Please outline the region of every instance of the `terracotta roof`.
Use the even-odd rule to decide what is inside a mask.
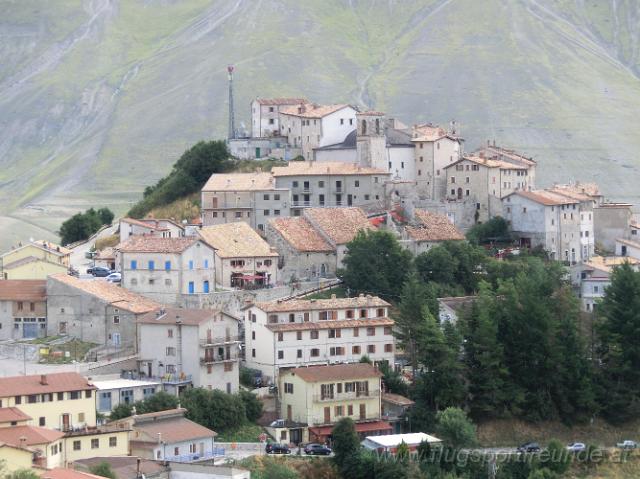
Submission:
[[[357,111],[356,116],[362,116],[360,115],[369,116],[384,116],[385,114],[384,112],[376,111],[366,111],[364,112],[358,112]]]
[[[199,234],[205,242],[217,250],[216,255],[222,258],[251,257],[277,257],[278,255],[262,237],[245,222],[235,222],[205,227],[199,230]]]
[[[316,330],[363,327],[388,326],[392,326],[396,323],[392,319],[386,318],[374,318],[370,319],[331,320],[314,322],[309,321],[300,323],[287,323],[267,324],[266,326],[270,331],[275,332],[297,331]]]
[[[9,263],[3,264],[3,269],[8,270],[16,268],[30,263],[37,262],[45,263],[53,265],[61,268],[62,269],[68,269],[65,265],[58,263],[45,260],[44,259],[32,256],[28,256]]]
[[[227,173],[213,174],[209,179],[202,189],[202,191],[238,191],[271,190],[275,189],[275,181],[271,173],[267,172],[255,172],[251,173]]]
[[[306,103],[305,104],[285,107],[280,109],[280,113],[303,118],[321,118],[345,108],[354,108],[347,104],[321,105]]]
[[[41,240],[37,240],[32,243],[37,245],[54,253],[62,255],[71,255],[71,250],[55,243],[48,241]]]
[[[41,384],[41,375],[16,376],[0,378],[0,397],[23,395],[83,390],[92,390],[96,388],[88,382],[86,378],[75,372],[65,372],[61,373],[50,373],[46,374],[46,385]]]
[[[518,163],[530,166],[536,165],[536,162],[531,158],[518,153],[514,150],[501,147],[488,145],[488,146],[480,148],[473,154],[478,157]]]
[[[113,247],[105,247],[105,248],[99,251],[95,258],[97,260],[101,260],[114,259],[116,251]]]
[[[104,476],[100,476],[71,469],[57,468],[41,472],[39,476],[43,479],[104,479]]]
[[[298,176],[316,176],[339,175],[347,176],[360,175],[390,175],[390,173],[381,169],[360,166],[359,164],[353,163],[322,161],[323,162],[313,161],[290,161],[287,166],[279,167],[273,167],[272,172],[274,177]]]
[[[17,422],[26,421],[32,419],[32,418],[16,407],[4,407],[0,409],[0,423]]]
[[[294,368],[281,372],[281,375],[289,375],[291,374],[299,376],[303,381],[308,382],[342,381],[378,377],[382,377],[382,373],[372,365],[367,363],[354,363],[352,364],[342,364],[300,367]]]
[[[640,264],[640,259],[626,256],[603,257],[601,256],[592,256],[584,265],[585,269],[594,269],[609,273],[617,266],[627,263],[631,265],[636,265]],[[636,246],[640,247],[640,243]]]
[[[132,236],[118,246],[119,251],[125,253],[133,252],[142,253],[181,253],[197,242],[199,238],[193,237],[167,238],[148,236]]]
[[[489,168],[497,168],[507,170],[527,170],[531,167],[529,165],[521,164],[516,164],[505,161],[500,160],[483,158],[476,156],[469,155],[471,156],[464,156],[459,160],[444,167],[446,170],[466,160],[467,161],[488,167]]]
[[[293,105],[306,104],[308,101],[304,98],[286,98],[272,98],[270,99],[256,98],[257,102],[262,105],[271,105],[275,106],[286,105]]]
[[[153,421],[137,423],[133,426],[133,430],[144,433],[147,437],[146,439],[140,438],[134,438],[135,432],[131,435],[131,441],[148,442],[155,444],[158,442],[158,434],[160,434],[163,441],[167,443],[174,443],[196,439],[213,437],[217,435],[214,431],[198,424],[183,417],[173,417],[175,418],[160,419]]]
[[[138,323],[151,324],[176,324],[178,319],[185,325],[198,325],[214,318],[218,311],[210,309],[192,309],[170,308],[163,308],[163,309],[150,312],[141,316],[137,321]]]
[[[101,463],[106,462],[110,465],[115,474],[117,479],[128,479],[136,477],[137,469],[137,462],[139,458],[134,456],[118,456],[114,457],[95,457],[73,461],[75,465],[81,465],[87,468]],[[166,471],[163,465],[152,460],[140,458],[140,472],[148,477],[153,474]]]
[[[579,183],[571,184],[557,184],[547,190],[554,193],[563,195],[579,201],[588,201],[601,196],[598,185],[594,183],[587,183],[583,184]]]
[[[554,206],[579,203],[577,201],[568,198],[562,195],[557,195],[545,190],[537,190],[531,191],[519,190],[506,196],[518,195],[540,204],[547,206]]]
[[[464,236],[453,224],[446,216],[430,212],[426,210],[417,209],[415,212],[415,217],[419,224],[404,227],[407,233],[414,241],[446,241],[465,240]]]
[[[79,279],[64,273],[60,273],[48,277],[52,280],[61,282],[102,300],[118,308],[126,310],[137,314],[144,313],[157,309],[161,307],[159,303],[114,284],[100,279]]]
[[[640,248],[640,242],[619,238],[617,238],[616,241],[627,246],[630,246],[636,248]]]
[[[57,440],[63,437],[64,433],[56,430],[32,426],[14,426],[10,427],[0,428],[0,442],[2,442],[18,446],[22,444],[29,446],[49,443]],[[21,438],[26,438],[26,442],[21,442]]]
[[[126,223],[153,230],[157,229],[154,225],[147,223],[137,219],[131,218],[123,218],[119,221]]]
[[[269,225],[287,242],[296,250],[302,252],[333,252],[334,248],[316,231],[308,220],[303,217],[289,217],[270,220]]]
[[[333,309],[345,309],[367,307],[385,307],[391,305],[377,296],[359,296],[350,298],[310,299],[296,299],[288,301],[256,302],[255,306],[266,312],[284,312],[303,311]]]
[[[335,208],[312,208],[305,210],[304,215],[311,221],[312,225],[317,225],[334,244],[345,244],[354,239],[358,232],[373,229],[367,217],[361,209],[356,207]]]
[[[0,280],[0,300],[29,301],[46,301],[46,280]]]
[[[388,393],[382,393],[382,401],[386,401],[396,405],[403,406],[410,406],[415,404],[415,402],[403,396],[398,394]]]

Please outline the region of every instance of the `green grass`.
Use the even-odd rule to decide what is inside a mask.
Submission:
[[[41,356],[40,362],[47,364],[63,364],[70,363],[74,361],[82,361],[84,357],[89,350],[97,345],[96,343],[86,342],[77,339],[73,339],[63,344],[55,345],[50,348],[50,352],[48,356]],[[61,357],[55,357],[51,354],[55,351],[64,353]],[[65,352],[69,352],[69,357],[65,357]]]
[[[259,439],[259,435],[264,432],[264,429],[259,425],[251,423],[247,423],[235,431],[227,431],[219,433],[215,440],[222,442],[257,442]]]
[[[304,299],[329,299],[335,294],[337,298],[346,298],[347,296],[346,292],[346,288],[342,286],[336,286],[304,297]]]

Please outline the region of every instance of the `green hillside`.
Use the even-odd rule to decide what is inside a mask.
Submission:
[[[540,162],[539,183],[574,179],[599,181],[605,193],[616,199],[639,202],[640,161],[640,2],[631,0],[401,0],[206,0],[92,0],[0,0],[0,249],[16,236],[56,231],[62,218],[91,206],[108,206],[119,214],[127,210],[147,186],[166,174],[183,151],[198,140],[225,136],[226,127],[226,64],[236,64],[236,103],[240,119],[249,125],[249,101],[256,96],[306,96],[320,102],[344,101],[383,110],[407,122],[457,120],[470,150],[489,138],[534,155]]]

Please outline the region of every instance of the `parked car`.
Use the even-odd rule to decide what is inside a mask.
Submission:
[[[629,440],[624,440],[623,442],[619,443],[617,443],[617,447],[623,449],[634,449],[638,447],[637,443],[635,441]]]
[[[534,442],[530,442],[522,445],[517,448],[517,451],[521,453],[536,453],[541,451],[541,449],[538,443]]]
[[[290,454],[290,450],[288,446],[283,444],[277,443],[267,443],[265,450],[267,454]]]
[[[107,281],[115,283],[120,283],[121,281],[121,273],[117,272],[116,272],[108,275],[106,278]]]
[[[304,450],[305,454],[312,455],[330,455],[332,451],[330,448],[321,444],[313,443],[305,445]]]
[[[270,427],[277,428],[281,428],[285,427],[285,420],[283,419],[278,419],[276,420],[275,420],[270,423]]]
[[[567,447],[567,451],[572,452],[581,452],[586,450],[586,446],[584,443],[576,442],[574,443],[570,443]]]
[[[100,266],[97,266],[87,269],[87,273],[92,275],[96,277],[108,277],[111,273],[115,272],[108,268]]]

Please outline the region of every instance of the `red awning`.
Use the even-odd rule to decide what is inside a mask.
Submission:
[[[385,222],[385,218],[383,217],[373,217],[375,218],[371,218],[369,221],[372,226],[377,227],[379,226]]]
[[[356,432],[360,433],[376,431],[388,431],[393,429],[389,423],[385,421],[373,421],[375,422],[357,423],[355,425]],[[334,426],[321,426],[319,427],[310,427],[308,431],[318,437],[329,436],[332,432]]]

